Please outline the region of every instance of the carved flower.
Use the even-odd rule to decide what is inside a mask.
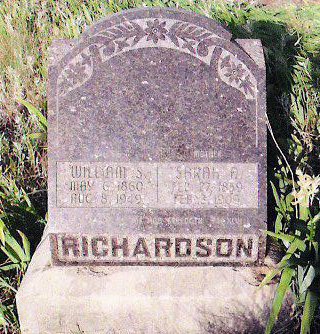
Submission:
[[[145,34],[147,35],[147,39],[148,41],[152,39],[154,43],[157,43],[159,39],[164,40],[165,40],[165,34],[167,33],[167,29],[165,29],[166,23],[165,21],[164,21],[160,23],[158,19],[156,19],[152,22],[153,21],[147,21],[147,26],[148,26],[145,30]]]
[[[226,67],[227,69],[225,76],[229,78],[230,82],[234,82],[233,81],[237,84],[239,84],[242,80],[243,75],[245,74],[245,70],[241,64],[236,65],[236,64],[232,62],[231,61],[230,66]]]

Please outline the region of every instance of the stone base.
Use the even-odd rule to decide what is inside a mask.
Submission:
[[[203,267],[185,267],[181,268],[163,267],[57,267],[51,265],[48,237],[46,238],[37,250],[17,295],[17,302],[19,317],[23,334],[49,334],[83,333],[88,334],[127,333],[184,333],[216,333],[222,324],[225,334],[227,325],[231,333],[243,327],[244,332],[249,333],[246,329],[252,328],[252,324],[264,326],[270,303],[274,293],[274,285],[258,290],[255,275],[257,268]]]

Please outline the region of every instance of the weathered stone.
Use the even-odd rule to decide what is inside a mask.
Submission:
[[[251,268],[231,268],[237,266],[262,265],[265,253],[265,239],[262,232],[266,227],[266,150],[265,105],[265,71],[261,43],[257,40],[231,40],[230,33],[210,19],[188,12],[169,9],[145,8],[114,15],[94,25],[76,42],[61,41],[53,43],[49,81],[49,222],[41,244],[34,257],[17,297],[19,314],[24,333],[68,333],[79,326],[86,333],[138,333],[197,333],[203,332],[202,314],[225,314],[227,305],[231,313],[250,309],[257,317],[269,300],[271,288],[258,292],[253,284],[254,276]],[[35,320],[31,315],[30,303],[37,309],[40,304],[43,311]],[[213,267],[217,265],[233,266],[229,268]]]

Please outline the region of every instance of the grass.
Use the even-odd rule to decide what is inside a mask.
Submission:
[[[15,1],[5,0],[0,3],[0,152],[1,156],[0,165],[2,173],[0,177],[0,220],[3,224],[2,232],[6,237],[10,236],[23,245],[17,230],[24,233],[29,241],[32,253],[40,239],[45,224],[47,175],[46,138],[42,135],[34,135],[45,132],[38,110],[45,116],[47,112],[46,93],[48,47],[54,38],[76,38],[89,26],[101,18],[124,9],[142,6],[164,6],[179,7],[205,15],[227,25],[235,38],[260,38],[264,47],[267,69],[267,88],[268,116],[274,136],[268,135],[268,177],[275,187],[269,189],[270,195],[275,189],[275,199],[268,197],[269,230],[287,233],[297,233],[292,224],[297,224],[296,211],[301,211],[300,221],[309,224],[319,211],[319,199],[316,186],[306,196],[299,182],[298,170],[311,177],[320,173],[320,126],[319,103],[320,69],[320,5],[291,6],[277,9],[250,5],[246,2],[224,3],[207,0],[182,1],[147,1],[129,0],[125,1],[71,0],[67,1],[45,0],[25,0]],[[14,297],[24,271],[20,261],[12,270],[0,269],[1,306],[0,319],[3,333],[19,333]],[[291,193],[302,199],[298,205],[292,200],[283,210],[283,203]],[[304,302],[297,302],[294,320],[300,322]],[[2,251],[0,258],[6,266],[13,261]],[[289,282],[293,291],[297,290],[297,279]],[[309,212],[305,213],[301,201],[308,204]],[[8,246],[0,235],[2,247]],[[315,233],[318,233],[318,223],[315,223]],[[310,267],[311,257],[304,268]]]

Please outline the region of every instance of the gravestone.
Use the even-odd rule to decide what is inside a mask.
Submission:
[[[87,333],[203,333],[203,315],[208,314],[225,314],[226,306],[234,313],[254,309],[258,317],[257,304],[262,311],[271,290],[256,291],[252,266],[262,265],[265,253],[265,238],[263,234],[267,221],[266,179],[265,72],[262,47],[259,40],[231,40],[231,34],[211,19],[181,10],[146,8],[119,13],[107,18],[89,28],[78,41],[55,41],[51,48],[48,97],[49,132],[48,136],[49,172],[48,204],[49,221],[41,243],[36,252],[17,296],[19,315],[23,333],[70,333],[77,330]]]

